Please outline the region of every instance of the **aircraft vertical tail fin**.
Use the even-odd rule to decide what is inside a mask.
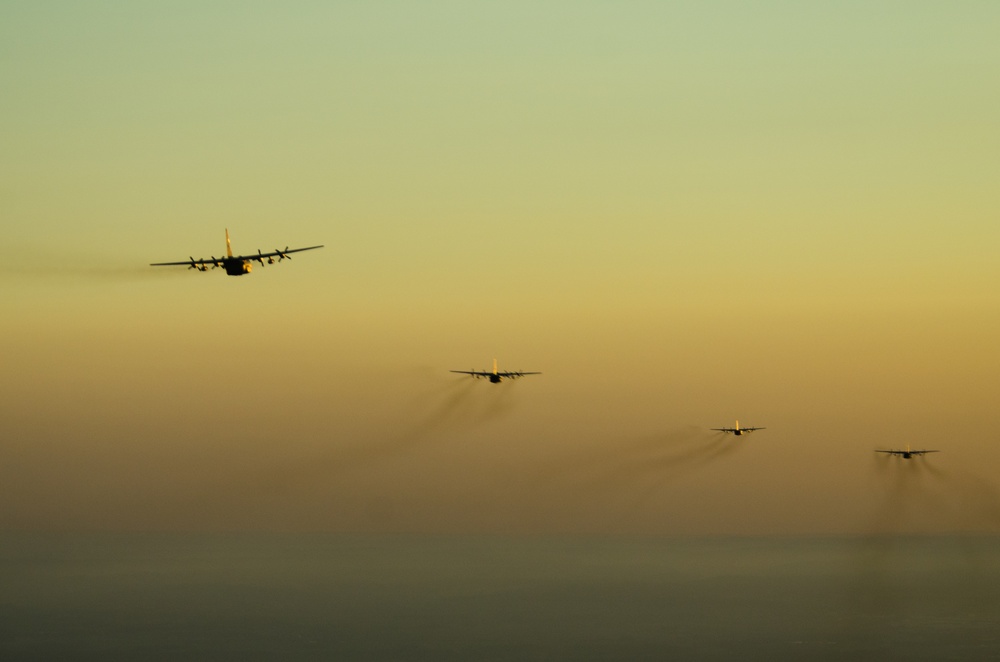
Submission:
[[[740,429],[739,424],[738,418],[735,422],[735,430],[737,430],[738,431]]]
[[[227,228],[225,232],[226,236],[226,241],[227,257],[233,257],[233,253],[231,247],[230,239]]]
[[[495,357],[493,360],[493,373],[494,375],[498,374],[498,367],[497,360]]]

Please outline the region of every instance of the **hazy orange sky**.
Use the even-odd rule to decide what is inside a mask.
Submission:
[[[1,269],[3,379],[0,396],[0,530],[243,530],[759,533],[999,530],[1000,516],[998,238],[1000,6],[979,2],[794,2],[308,3],[253,7],[236,3],[5,3],[0,9],[0,134],[0,212],[5,248]],[[147,264],[222,254],[228,226],[236,253],[320,244],[326,247],[239,278]],[[495,356],[506,369],[539,370],[545,374],[495,386],[449,374],[448,369],[486,369]],[[943,452],[908,463],[871,452],[909,444]],[[736,420],[768,429],[738,440],[708,431]]]

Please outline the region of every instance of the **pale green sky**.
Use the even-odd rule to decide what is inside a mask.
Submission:
[[[7,251],[0,270],[4,380],[0,388],[1,528],[159,529],[636,530],[673,533],[1000,529],[1000,489],[984,477],[1000,458],[996,443],[1000,316],[997,244],[1000,49],[995,37],[1000,8],[989,2],[381,3],[157,3],[112,2],[0,4],[0,221]],[[327,247],[242,278],[148,268],[147,263],[222,254],[227,226],[237,253],[322,243]],[[495,355],[504,367],[546,373],[501,387],[452,381],[447,369],[484,368]],[[733,422],[768,426],[731,453],[691,454],[715,443],[705,430]],[[871,449],[910,444],[943,449],[923,467],[873,463]]]

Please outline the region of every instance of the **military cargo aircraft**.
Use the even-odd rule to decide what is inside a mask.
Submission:
[[[908,443],[905,450],[876,450],[875,452],[883,453],[900,456],[904,459],[910,459],[914,456],[921,456],[927,453],[941,452],[937,450],[914,450],[910,448]]]
[[[262,267],[265,263],[270,264],[291,258],[290,254],[324,247],[321,245],[302,248],[278,250],[264,254],[258,249],[258,255],[234,256],[232,251],[228,229],[226,229],[226,256],[221,258],[201,259],[195,260],[192,256],[188,261],[161,263],[153,263],[149,266],[184,266],[204,272],[211,268],[223,267],[227,275],[238,276],[251,273],[252,263],[256,260]]]
[[[473,370],[469,371],[451,370],[450,372],[470,375],[476,379],[487,378],[492,383],[499,383],[504,379],[515,379],[527,375],[542,374],[539,372],[510,371],[498,371],[497,359],[494,358],[492,371],[477,371]]]
[[[736,436],[741,436],[753,432],[753,431],[767,429],[762,427],[740,427],[738,420],[736,420],[734,428],[714,428],[711,430],[734,434]]]

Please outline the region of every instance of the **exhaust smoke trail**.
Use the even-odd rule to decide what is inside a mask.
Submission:
[[[378,462],[388,460],[415,447],[421,441],[426,440],[435,432],[439,432],[456,425],[457,417],[471,396],[471,389],[454,384],[442,389],[436,389],[426,397],[436,401],[427,414],[406,430],[376,442],[360,442],[352,446],[335,448],[323,453],[299,460],[292,466],[267,468],[267,474],[259,478],[270,490],[283,490],[295,486],[322,482]]]
[[[394,432],[390,430],[382,439],[363,442],[347,447],[337,447],[279,467],[271,467],[249,479],[249,488],[273,493],[282,492],[311,485],[321,485],[335,478],[373,467],[382,463],[391,463],[404,455],[443,442],[450,433],[467,429],[501,418],[511,413],[515,406],[515,397],[508,385],[483,391],[482,385],[471,379],[454,379],[430,388],[412,399],[410,405],[404,408],[407,421],[401,421]]]
[[[652,477],[659,483],[712,462],[735,451],[742,444],[723,435],[713,435],[707,440],[693,431],[676,433],[661,439],[661,444],[651,447],[645,443],[643,449],[635,448],[629,455],[605,470],[599,471],[596,480],[612,487],[621,487],[647,477]]]
[[[65,257],[43,254],[30,263],[0,263],[0,273],[6,277],[28,279],[44,282],[88,281],[103,282],[130,282],[156,280],[161,280],[185,275],[190,276],[187,269],[157,269],[141,263],[122,260],[120,256],[105,258],[82,259],[78,256]]]
[[[907,581],[902,573],[927,573],[925,568],[912,566],[915,552],[926,541],[922,536],[909,537],[910,527],[924,519],[945,516],[957,532],[987,530],[994,533],[1000,528],[1000,490],[994,482],[972,472],[941,469],[934,460],[921,456],[908,459],[879,455],[875,462],[876,473],[885,478],[885,497],[866,535],[862,537],[855,559],[855,575],[848,587],[845,627],[851,636],[878,636],[880,627],[891,626],[884,615],[905,613],[908,607]],[[974,536],[954,535],[947,540],[962,552],[964,577],[972,583],[964,599],[978,610],[995,609],[996,597],[991,585],[977,586],[975,578],[985,575],[991,559],[982,554],[982,540]]]
[[[957,501],[958,509],[968,526],[973,529],[984,527],[994,532],[1000,530],[1000,489],[995,482],[973,472],[963,471],[952,474],[928,463],[922,467],[928,475],[945,487],[949,495]]]
[[[629,486],[625,483],[626,492],[622,495],[626,497],[624,511],[631,513],[638,512],[651,497],[666,484],[715,462],[737,451],[743,444],[725,435],[716,435],[702,447],[688,449],[639,466],[633,465],[634,471],[630,474],[620,474],[624,482],[632,481],[632,493],[630,499],[628,492]],[[644,486],[637,483],[645,482]]]
[[[953,522],[962,522],[962,528],[1000,530],[1000,488],[992,481],[972,472],[966,471],[951,473],[939,467],[930,459],[920,456],[904,460],[883,455],[877,465],[881,473],[892,472],[891,478],[887,483],[886,499],[874,522],[872,534],[893,534],[903,530],[910,519],[924,516],[929,512],[940,511],[950,506],[956,510]]]
[[[722,434],[709,434],[694,425],[662,433],[610,443],[581,455],[554,459],[540,471],[540,480],[549,483],[562,482],[565,489],[582,492],[592,499],[595,492],[600,494],[600,509],[607,511],[604,516],[619,521],[623,513],[635,511],[663,486],[718,461],[736,451],[743,444]],[[579,495],[572,500],[579,502]]]
[[[919,515],[935,507],[937,502],[932,494],[936,491],[928,481],[928,462],[925,456],[917,456],[909,459],[888,455],[876,455],[876,472],[888,476],[884,501],[875,516],[869,529],[869,536],[880,536],[896,534],[905,530],[913,514]]]

